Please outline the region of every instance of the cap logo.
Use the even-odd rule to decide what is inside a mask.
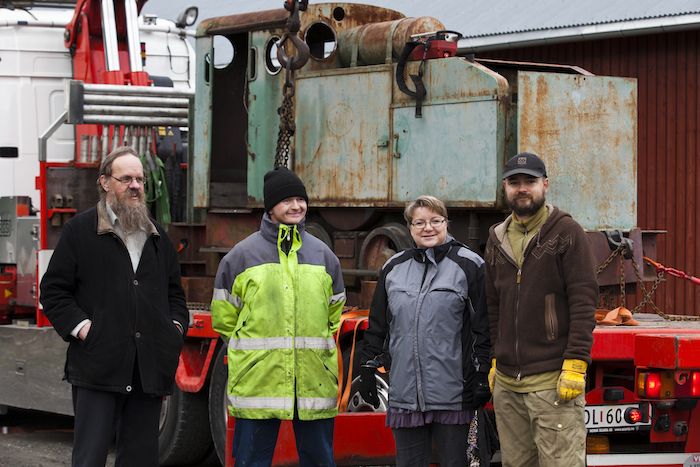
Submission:
[[[517,161],[517,165],[527,165],[527,157],[523,156],[519,157],[518,157]]]

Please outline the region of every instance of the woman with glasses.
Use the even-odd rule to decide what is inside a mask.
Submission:
[[[386,423],[392,430],[396,444],[396,465],[401,466],[427,466],[431,463],[432,445],[436,445],[440,466],[467,466],[467,436],[469,423],[475,408],[484,405],[490,398],[487,377],[489,369],[489,341],[484,289],[484,260],[448,233],[448,217],[445,203],[432,196],[420,196],[405,208],[404,215],[416,247],[396,254],[383,266],[370,309],[369,328],[365,333],[360,374],[360,394],[366,402],[378,406],[375,370],[382,366],[389,371],[389,397]]]

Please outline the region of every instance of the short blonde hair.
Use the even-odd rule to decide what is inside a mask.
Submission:
[[[413,220],[413,214],[417,208],[426,208],[447,219],[448,219],[447,209],[443,201],[433,196],[427,195],[421,195],[407,205],[404,211],[404,217],[409,227]]]

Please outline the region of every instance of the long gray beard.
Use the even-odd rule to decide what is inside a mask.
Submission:
[[[119,220],[119,224],[126,234],[128,234],[140,231],[148,232],[150,224],[150,214],[146,205],[143,200],[138,204],[134,206],[128,204],[115,196],[111,201],[110,205]]]

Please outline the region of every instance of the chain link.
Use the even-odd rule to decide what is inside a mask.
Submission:
[[[639,266],[633,258],[632,260],[633,268],[639,285],[643,294],[643,299],[632,311],[633,314],[641,310],[644,305],[647,304],[652,308],[657,315],[668,321],[700,321],[700,316],[688,315],[673,315],[663,312],[654,302],[652,297],[665,275],[664,270],[657,270],[656,275],[656,279],[649,290],[646,289],[639,270]]]
[[[294,97],[295,93],[294,70],[301,68],[307,61],[310,54],[308,45],[298,37],[301,23],[299,16],[299,11],[305,11],[309,0],[287,0],[284,5],[290,13],[286,26],[287,30],[277,44],[278,49],[277,54],[278,59],[285,70],[285,79],[282,104],[277,110],[280,120],[277,144],[276,148],[274,166],[283,166],[288,168],[292,142],[292,138],[295,133],[294,110]],[[285,49],[287,41],[291,42],[297,54],[292,56],[286,54]]]
[[[601,264],[597,269],[596,274],[597,276],[601,274],[603,270],[605,270],[608,266],[618,254],[620,254],[624,248],[621,244],[601,263]]]
[[[663,270],[657,270],[656,277],[653,283],[649,289],[645,286],[641,275],[639,266],[633,256],[631,259],[633,268],[637,282],[642,292],[643,296],[642,300],[638,303],[632,311],[633,314],[640,312],[645,305],[649,305],[652,310],[659,316],[665,320],[670,321],[700,321],[700,316],[686,315],[674,315],[666,313],[659,308],[653,300],[653,295],[664,278],[665,274]],[[602,271],[606,269],[617,256],[620,255],[619,271],[620,293],[619,301],[620,306],[624,306],[626,297],[625,290],[624,259],[621,254],[624,248],[621,244],[601,263],[601,265],[597,268],[596,275],[600,275]],[[609,307],[612,300],[610,297],[605,297],[601,300]]]
[[[649,305],[652,310],[659,316],[665,320],[672,321],[700,321],[700,316],[686,315],[675,315],[667,314],[658,307],[653,300],[653,296],[665,275],[664,270],[658,270],[655,280],[649,289],[645,286],[641,275],[639,266],[632,256],[632,263],[637,282],[643,294],[643,299],[635,307],[632,311],[633,314],[640,312],[645,305]],[[625,250],[623,245],[619,245],[600,265],[597,269],[596,275],[600,275],[612,262],[618,255],[620,256],[619,271],[619,287],[620,293],[619,300],[620,306],[624,306],[626,297],[624,267],[624,259],[621,253]],[[613,300],[609,297],[602,300],[609,308]]]
[[[280,120],[274,167],[283,166],[287,168],[291,149],[291,140],[295,132],[294,111],[294,99],[295,90],[293,78],[293,72],[290,67],[286,69],[287,76],[283,90],[283,99],[282,104],[277,110]]]
[[[467,443],[467,455],[468,467],[480,467],[481,463],[480,462],[478,442],[478,410],[475,410],[471,421],[469,425]]]
[[[626,305],[626,296],[624,262],[624,258],[622,254],[619,255],[619,277],[620,299],[620,306],[623,307]]]

